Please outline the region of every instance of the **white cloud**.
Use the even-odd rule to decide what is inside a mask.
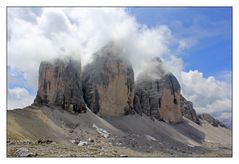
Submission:
[[[188,49],[197,44],[197,39],[191,38],[184,38],[182,39],[179,40],[178,50],[177,48],[178,51],[182,51],[186,49]]]
[[[181,82],[181,72],[182,72],[184,68],[184,64],[182,59],[176,56],[170,55],[167,59],[163,61],[165,69],[173,73],[180,82]]]
[[[30,95],[30,93],[26,90],[28,89],[22,88],[17,88],[19,87],[16,88],[8,89],[8,109],[22,108],[27,106],[33,103],[34,97],[35,96]]]
[[[141,24],[132,16],[127,13],[127,9],[119,8],[38,8],[31,9],[27,8],[8,8],[8,65],[13,71],[22,72],[27,83],[26,88],[30,88],[37,89],[38,69],[40,62],[44,60],[50,60],[57,57],[62,57],[71,55],[78,59],[81,59],[83,66],[90,62],[92,58],[92,54],[107,43],[113,41],[123,48],[127,58],[131,61],[136,76],[143,70],[148,62],[154,57],[159,56],[165,64],[165,68],[169,71],[173,72],[180,82],[184,96],[194,103],[195,108],[199,112],[208,112],[220,118],[229,117],[231,112],[231,88],[230,83],[217,80],[215,77],[204,78],[202,73],[196,70],[187,72],[183,71],[184,67],[184,63],[180,57],[172,53],[180,53],[184,50],[197,44],[197,40],[191,37],[183,38],[176,38],[170,29],[167,25],[162,25],[150,28],[145,25]],[[26,90],[24,92],[27,98],[22,97],[23,101],[14,101],[11,96],[16,97],[16,94],[22,94],[23,92],[16,92],[9,94],[10,106],[17,106],[17,103],[31,104],[33,99]]]
[[[227,82],[227,83],[231,83],[232,81],[232,71],[224,70],[226,71],[223,71],[219,73],[216,75],[216,79]]]
[[[127,55],[126,57],[131,60],[135,71],[136,76],[140,72],[146,62],[157,56],[164,58],[163,55],[169,53],[169,47],[172,36],[170,29],[165,25],[150,28],[137,22],[134,17],[129,15],[126,11],[126,9],[118,8],[75,8],[71,9],[55,8],[45,8],[36,13],[27,9],[10,8],[8,11],[9,16],[8,25],[8,33],[9,37],[8,44],[8,65],[13,69],[24,72],[30,87],[36,89],[37,84],[38,68],[41,61],[48,60],[58,57],[73,55],[77,58],[81,58],[83,66],[91,61],[93,53],[106,44],[111,41],[117,42],[118,45],[123,47]],[[34,20],[32,15],[36,15]]]
[[[231,84],[224,81],[220,81],[211,76],[207,78],[203,77],[203,73],[198,71],[199,70],[193,70],[195,71],[183,72],[182,70],[181,77],[181,82],[183,95],[189,100],[193,102],[194,106],[198,113],[208,113],[221,120],[227,119],[231,119],[231,112],[232,108],[231,103]]]

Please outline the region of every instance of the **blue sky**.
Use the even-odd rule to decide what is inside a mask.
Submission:
[[[196,39],[197,43],[193,46],[185,51],[180,55],[185,63],[185,71],[197,69],[203,72],[206,77],[212,75],[216,76],[222,72],[227,71],[231,71],[232,65],[232,51],[231,49],[232,45],[231,41],[232,27],[232,9],[229,7],[225,8],[213,8],[209,7],[205,8],[199,8],[195,7],[191,8],[158,8],[151,7],[147,8],[129,8],[129,13],[135,16],[140,23],[145,24],[150,27],[161,25],[167,25],[172,31],[173,35],[180,37],[187,37]]]

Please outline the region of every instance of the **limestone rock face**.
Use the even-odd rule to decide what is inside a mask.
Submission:
[[[43,105],[51,105],[62,106],[63,109],[78,113],[81,112],[85,112],[86,108],[83,97],[82,90],[80,82],[81,82],[80,75],[81,71],[81,67],[80,62],[74,61],[70,59],[62,60],[58,59],[53,62],[43,62],[40,64],[39,73],[38,90],[37,95],[34,101],[34,104]]]
[[[193,103],[191,101],[187,101],[181,94],[180,98],[181,106],[180,105],[183,116],[187,118],[200,125],[201,125],[201,123],[196,113],[196,112],[193,107]]]
[[[134,109],[138,114],[142,114],[143,113],[150,117],[165,121],[166,122],[173,123],[177,123],[182,121],[182,116],[180,108],[180,92],[181,88],[178,81],[177,80],[174,75],[170,73],[165,73],[161,71],[163,70],[157,70],[160,74],[160,76],[153,76],[155,77],[150,79],[148,75],[143,75],[143,78],[136,82],[135,87]],[[154,60],[155,63],[161,64],[161,60]],[[160,69],[160,67],[157,68]]]
[[[225,127],[226,127],[223,123],[218,120],[214,118],[209,114],[205,113],[201,114],[199,114],[198,117],[199,119],[207,121],[208,123],[215,127],[220,127],[218,126]]]
[[[96,52],[95,57],[93,62],[85,67],[82,75],[83,85],[84,98],[86,103],[91,110],[101,116],[118,116],[123,115],[128,113],[132,110],[134,93],[134,73],[131,65],[120,57],[121,50],[117,47],[111,44],[102,48],[100,51]]]

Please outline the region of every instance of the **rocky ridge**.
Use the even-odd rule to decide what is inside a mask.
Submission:
[[[182,113],[183,116],[187,118],[200,125],[201,125],[201,122],[197,114],[196,113],[195,109],[193,107],[193,103],[191,101],[187,101],[181,94],[180,96],[180,106]]]
[[[134,81],[134,72],[130,62],[123,58],[125,55],[121,48],[117,47],[114,43],[110,43],[95,53],[94,56],[93,62],[84,67],[83,72],[81,72],[81,63],[70,58],[66,59],[58,59],[52,62],[42,62],[39,69],[39,78],[37,95],[34,101],[34,105],[52,105],[59,106],[68,111],[76,113],[86,112],[86,106],[88,106],[91,111],[103,117],[112,116],[119,116],[136,113],[140,115],[144,114],[151,118],[175,124],[182,122],[182,116],[187,118],[200,125],[201,123],[199,118],[206,120],[214,125],[223,125],[213,118],[206,115],[197,116],[196,111],[194,110],[192,102],[186,100],[181,94],[181,87],[176,77],[171,73],[166,71],[160,58],[158,57],[154,58],[145,69],[138,77],[136,81]]]
[[[197,116],[200,120],[208,122],[210,124],[215,127],[220,127],[218,126],[222,127],[226,127],[223,123],[218,120],[214,118],[209,114],[205,113],[201,113],[203,114],[198,114]]]

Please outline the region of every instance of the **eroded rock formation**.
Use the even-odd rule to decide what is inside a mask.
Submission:
[[[180,106],[180,92],[181,88],[177,79],[173,74],[164,72],[161,67],[162,64],[160,58],[152,59],[152,63],[150,63],[150,68],[145,71],[147,72],[142,73],[135,85],[135,92],[134,107],[136,112],[140,114],[144,113],[146,115],[156,119],[171,123],[177,123],[182,121],[182,116]]]
[[[134,72],[130,63],[125,59],[121,48],[117,47],[114,43],[110,43],[94,54],[93,62],[85,66],[84,70],[81,78],[81,66],[80,62],[70,59],[58,59],[52,62],[42,62],[39,69],[39,78],[37,95],[34,101],[35,105],[50,105],[60,106],[64,109],[69,111],[78,113],[82,112],[86,112],[86,105],[95,113],[101,116],[119,116],[135,112],[141,115],[144,114],[150,117],[170,123],[178,123],[182,121],[182,115],[200,125],[202,120],[204,120],[215,126],[220,126],[225,127],[222,123],[207,114],[202,114],[197,116],[196,111],[194,110],[192,102],[186,100],[181,94],[181,88],[179,83],[175,76],[171,73],[166,71],[160,58],[154,58],[145,69],[137,78],[136,84],[134,84]]]
[[[118,116],[123,115],[128,113],[132,110],[133,106],[134,88],[134,74],[133,70],[131,66],[128,62],[123,59],[121,55],[122,51],[113,44],[111,43],[104,47],[100,50],[94,54],[95,57],[93,62],[85,67],[82,75],[83,85],[84,98],[86,103],[91,110],[101,116]]]
[[[82,92],[80,75],[81,71],[81,63],[76,61],[69,59],[62,60],[58,59],[52,62],[43,62],[40,64],[39,73],[38,90],[37,95],[34,101],[34,104],[39,105],[53,105],[60,106],[64,109],[73,112],[86,112],[86,107],[83,99]]]

